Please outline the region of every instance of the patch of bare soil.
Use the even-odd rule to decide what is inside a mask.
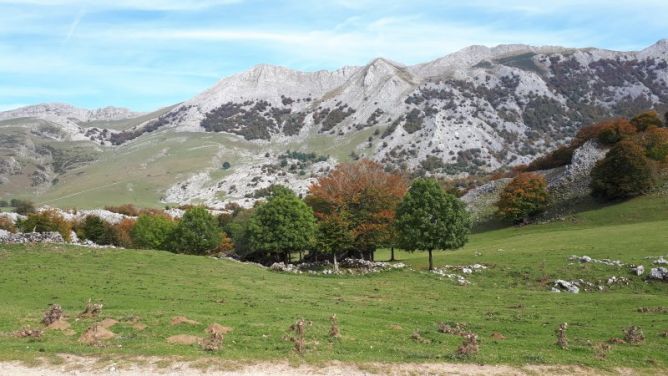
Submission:
[[[187,324],[191,325],[195,325],[199,324],[199,322],[186,318],[188,317],[182,316],[176,316],[171,319],[171,325]]]
[[[99,325],[106,329],[108,329],[118,323],[118,321],[110,318],[106,318],[108,319],[105,319],[98,324]]]
[[[203,340],[202,338],[197,336],[191,335],[185,335],[181,334],[183,335],[178,335],[172,336],[167,338],[167,342],[171,344],[185,345],[189,345],[200,344]]]
[[[333,362],[321,365],[313,365],[303,364],[295,366],[285,361],[245,363],[226,361],[210,361],[204,368],[197,364],[169,358],[147,357],[131,360],[125,359],[101,364],[97,358],[91,358],[63,355],[63,362],[56,365],[48,365],[44,363],[36,367],[31,367],[18,362],[0,362],[0,375],[49,376],[69,375],[73,369],[80,376],[104,376],[108,375],[121,376],[159,375],[166,376],[201,376],[205,375],[220,376],[244,376],[255,375],[278,376],[303,376],[307,375],[336,376],[387,375],[395,376],[412,375],[432,375],[515,376],[534,375],[549,376],[560,375],[589,376],[608,375],[612,373],[623,375],[634,375],[633,369],[621,369],[600,371],[580,366],[528,366],[522,367],[440,363],[418,364],[413,363],[399,364],[372,363],[356,364]]]
[[[115,334],[99,324],[95,324],[87,329],[82,335],[79,339],[80,342],[85,343],[89,345],[94,345],[98,344],[102,341],[112,339],[115,337]]]
[[[47,326],[47,329],[54,330],[66,331],[66,330],[70,329],[71,325],[66,321],[61,318],[53,322]]]
[[[217,323],[212,323],[205,331],[206,333],[210,335],[225,335],[229,333],[233,330],[231,327],[224,326]]]

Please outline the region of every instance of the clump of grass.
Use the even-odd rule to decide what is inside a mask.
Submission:
[[[300,355],[304,354],[306,350],[306,343],[305,339],[306,327],[311,325],[311,322],[306,321],[302,318],[296,321],[295,323],[290,326],[289,331],[293,335],[286,338],[293,343],[294,347],[294,351]]]
[[[103,306],[102,304],[98,303],[92,303],[91,299],[90,298],[86,304],[84,311],[79,314],[80,319],[81,318],[91,318],[96,317],[101,313]]]
[[[637,326],[631,326],[624,330],[624,339],[627,343],[634,344],[641,344],[644,342],[645,338],[644,334],[641,328]]]
[[[58,304],[52,304],[49,309],[45,312],[41,321],[44,325],[48,326],[55,322],[60,320],[63,316],[63,312],[62,307]]]
[[[610,344],[602,342],[598,342],[592,345],[595,354],[595,358],[599,360],[603,360],[607,358],[608,352],[613,348]]]
[[[559,348],[564,349],[568,349],[568,341],[566,333],[568,327],[568,323],[561,323],[555,331],[555,333],[557,337],[557,341],[556,343]]]
[[[330,318],[331,325],[329,333],[330,338],[340,338],[340,330],[336,314],[333,314]]]
[[[204,340],[201,345],[203,350],[211,352],[218,351],[222,347],[223,341],[223,334],[218,332],[211,332],[209,337]]]
[[[31,327],[30,326],[26,326],[20,330],[15,333],[14,336],[20,338],[39,338],[42,336],[43,332],[42,330],[29,328]]]
[[[456,335],[461,336],[468,334],[466,329],[467,325],[463,323],[448,324],[443,322],[438,324],[438,330],[440,333]]]
[[[462,357],[466,357],[474,355],[479,352],[478,338],[475,333],[468,333],[463,335],[463,342],[456,351],[456,355]]]
[[[416,330],[411,335],[411,339],[418,343],[425,344],[430,344],[431,342],[432,341],[428,339],[423,337],[420,332]]]

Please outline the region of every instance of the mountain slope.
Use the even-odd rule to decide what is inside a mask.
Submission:
[[[269,184],[284,183],[303,193],[311,180],[338,162],[360,156],[374,159],[389,167],[444,175],[473,173],[526,162],[568,140],[582,126],[609,116],[630,115],[646,109],[668,110],[668,40],[662,40],[639,52],[619,52],[592,48],[576,49],[548,46],[504,45],[495,47],[473,46],[424,64],[406,66],[379,57],[363,67],[344,67],[335,71],[301,72],[265,64],[226,78],[192,99],[152,114],[135,114],[123,109],[81,110],[62,105],[41,105],[0,114],[0,136],[24,132],[27,136],[1,150],[0,174],[11,195],[19,192],[31,170],[18,168],[27,155],[32,155],[33,170],[48,169],[48,178],[37,180],[30,194],[62,206],[92,202],[100,187],[128,188],[113,196],[122,201],[138,186],[145,186],[146,194],[137,199],[137,203],[180,202],[205,202],[215,206],[231,199],[249,206]],[[76,141],[95,151],[93,155],[56,172],[52,159],[40,160],[38,151],[30,148],[30,144],[51,143],[55,149]],[[74,199],[63,199],[79,191],[92,192],[87,200],[79,192]]]

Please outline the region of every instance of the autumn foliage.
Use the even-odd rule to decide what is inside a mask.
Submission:
[[[628,120],[624,118],[612,118],[581,129],[577,134],[573,143],[574,146],[578,147],[590,140],[594,139],[605,145],[612,145],[626,137],[633,135],[637,132],[637,128]]]
[[[522,173],[513,179],[505,188],[501,194],[498,204],[498,211],[499,215],[516,223],[525,222],[531,217],[541,213],[545,211],[549,202],[549,196],[547,190],[547,185],[543,176],[535,173]]]
[[[395,217],[395,209],[407,190],[407,183],[401,175],[384,171],[383,166],[370,160],[361,160],[356,162],[339,164],[330,174],[321,178],[309,188],[307,202],[312,208],[321,225],[336,224],[336,231],[327,231],[329,246],[339,252],[354,250],[363,252],[372,257],[373,253],[377,246],[387,244],[393,236],[393,225]],[[334,234],[340,234],[341,239],[332,239]]]

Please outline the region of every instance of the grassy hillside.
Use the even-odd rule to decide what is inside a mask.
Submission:
[[[336,359],[347,361],[429,362],[433,361],[522,364],[580,364],[609,369],[620,366],[666,370],[668,366],[668,338],[659,335],[668,329],[667,313],[639,313],[638,307],[668,307],[668,283],[648,282],[629,274],[628,267],[570,263],[569,255],[618,259],[626,263],[651,264],[645,257],[668,254],[668,199],[664,196],[651,196],[580,214],[563,222],[500,230],[473,235],[469,244],[460,251],[435,253],[436,266],[481,263],[490,268],[466,277],[473,283],[467,287],[425,271],[426,254],[397,252],[400,259],[414,269],[363,276],[317,276],[280,274],[240,263],[153,251],[119,250],[98,250],[64,246],[0,246],[0,333],[0,359],[27,358],[55,353],[208,356],[196,346],[170,345],[164,339],[175,334],[202,335],[205,327],[214,321],[235,329],[225,337],[225,348],[212,356],[228,359],[256,359],[297,358],[283,336],[295,319],[302,317],[314,323],[307,329],[308,351],[304,358],[309,361]],[[120,336],[100,348],[79,344],[76,339],[94,320],[73,320],[88,299],[101,300],[105,306],[101,318],[110,317],[122,321],[111,329]],[[48,303],[62,304],[77,335],[69,336],[50,330],[37,342],[9,336],[24,325],[37,326]],[[549,292],[549,282],[556,279],[606,280],[613,275],[630,278],[629,285],[615,285],[603,291],[572,294]],[[453,355],[462,338],[437,332],[438,321],[466,323],[480,338],[480,354],[470,359],[459,359]],[[636,324],[643,329],[646,339],[643,345],[617,344],[603,354],[595,349],[613,337],[621,337],[623,328]],[[562,322],[569,323],[570,350],[560,350],[555,344],[554,329]],[[327,335],[331,314],[339,317],[342,339],[330,342]],[[181,314],[201,324],[172,326],[169,319]],[[137,332],[126,319],[136,315],[148,328]],[[418,343],[410,337],[415,330],[430,343]],[[490,338],[493,332],[501,333],[506,339]],[[376,259],[388,258],[388,251],[381,251]]]

